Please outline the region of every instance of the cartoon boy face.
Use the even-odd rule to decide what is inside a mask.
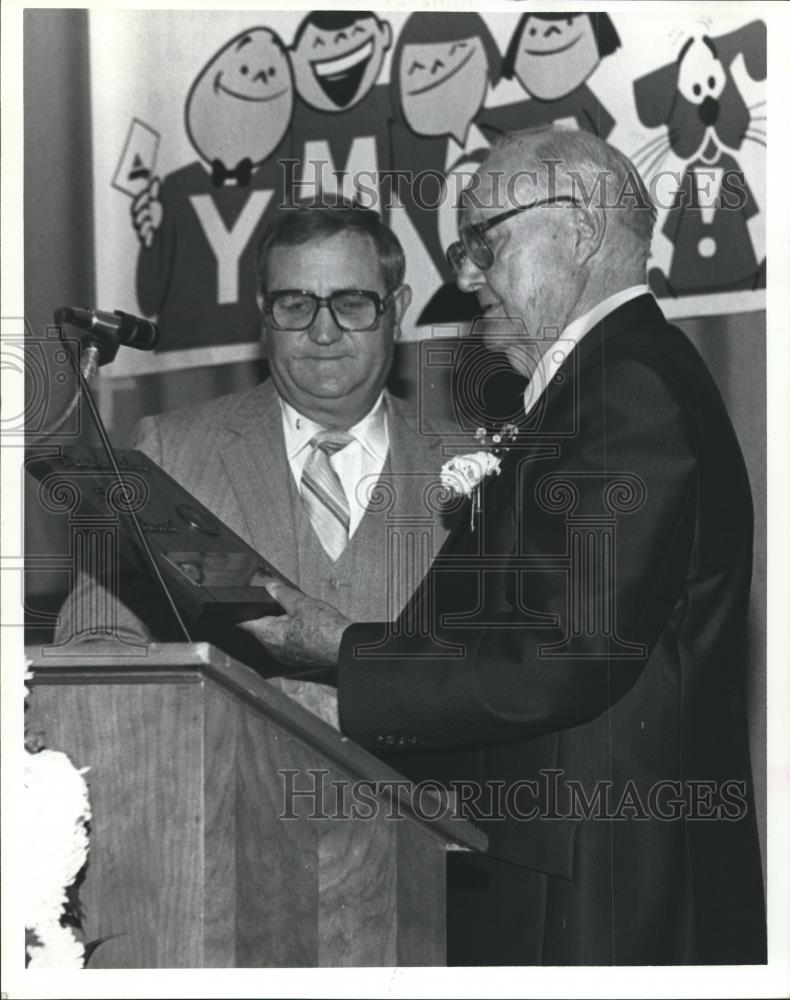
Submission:
[[[278,145],[290,124],[293,107],[293,76],[284,45],[273,32],[265,28],[254,28],[235,37],[214,56],[193,83],[186,101],[186,125],[190,141],[201,157],[208,162],[219,160],[228,168],[235,167],[242,159],[249,158],[255,166],[262,163]]]
[[[317,110],[333,113],[343,112],[359,102],[371,89],[379,75],[386,52],[392,45],[391,25],[364,11],[355,21],[342,12],[314,12],[301,25],[291,52],[297,91],[303,101]]]
[[[588,78],[601,61],[590,18],[586,13],[559,19],[543,19],[534,15],[527,18],[522,31],[514,64],[515,74],[524,88],[533,97],[544,101],[556,100],[572,92]]]
[[[407,44],[403,50],[399,72],[399,81],[403,113],[410,128],[418,134],[429,136],[451,135],[463,146],[470,124],[483,104],[489,80],[488,64],[482,41],[478,36],[465,39],[444,43]]]

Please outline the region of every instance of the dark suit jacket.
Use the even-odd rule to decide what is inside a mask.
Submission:
[[[431,628],[421,636],[370,624],[355,625],[344,635],[338,678],[341,724],[353,739],[374,748],[407,775],[453,781],[491,842],[487,857],[450,856],[449,960],[464,964],[583,964],[740,963],[765,961],[764,909],[747,739],[743,642],[752,558],[752,505],[743,460],[722,400],[701,359],[683,333],[666,323],[652,296],[644,295],[617,309],[585,336],[563,365],[497,476],[488,479],[474,532],[465,510],[416,598],[430,616]]]

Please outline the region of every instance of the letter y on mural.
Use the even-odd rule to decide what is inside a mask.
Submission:
[[[279,158],[291,124],[294,102],[293,75],[286,48],[277,34],[265,27],[253,27],[226,41],[196,75],[185,100],[184,123],[188,140],[199,158],[161,178],[153,172],[152,129],[135,120],[118,172],[138,169],[136,184],[114,185],[132,195],[131,220],[140,243],[136,280],[140,311],[157,319],[162,333],[158,350],[169,351],[214,345],[257,340],[260,323],[256,305],[254,253],[266,221],[279,200]]]

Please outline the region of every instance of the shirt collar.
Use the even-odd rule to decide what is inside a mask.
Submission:
[[[373,458],[382,461],[387,457],[388,445],[387,412],[384,403],[385,399],[383,391],[372,409],[356,424],[348,431]],[[317,433],[326,429],[299,412],[280,396],[282,412],[286,453],[289,461],[303,450]]]

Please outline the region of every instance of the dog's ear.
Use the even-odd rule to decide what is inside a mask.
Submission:
[[[728,69],[739,53],[743,54],[745,65],[750,77],[756,81],[766,80],[766,25],[762,20],[756,20],[736,30],[712,39],[718,56],[724,67]]]
[[[633,85],[637,112],[641,123],[646,127],[651,128],[667,124],[670,118],[673,104],[676,96],[679,69],[677,63],[670,63],[634,81]]]

